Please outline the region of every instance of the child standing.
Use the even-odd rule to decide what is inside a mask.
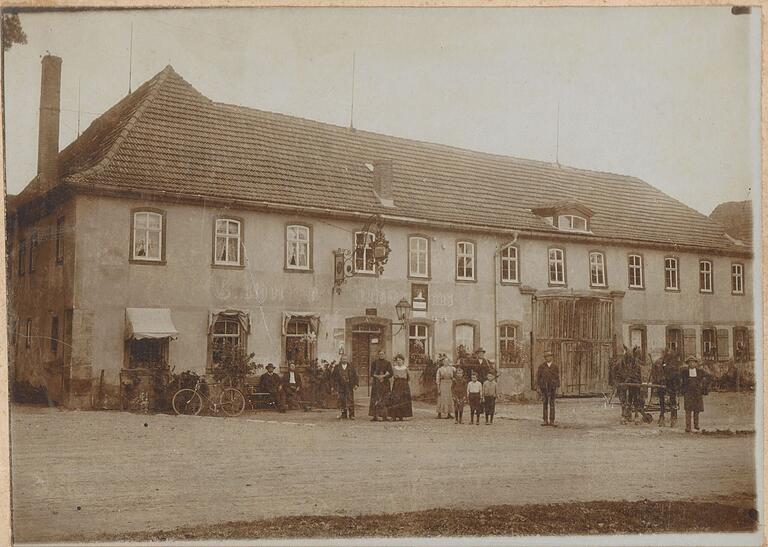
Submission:
[[[471,416],[471,423],[475,423],[474,421],[475,415],[477,418],[476,424],[479,425],[479,420],[482,409],[482,383],[478,381],[478,376],[476,372],[472,372],[471,380],[467,385],[467,393]]]
[[[495,412],[495,406],[497,394],[497,385],[494,371],[488,373],[487,379],[483,384],[482,391],[484,411],[485,413],[485,421],[486,425],[493,423],[493,419]]]
[[[455,414],[455,423],[459,424],[463,422],[463,410],[466,403],[467,395],[467,382],[464,377],[462,369],[458,368],[452,381],[451,390]]]

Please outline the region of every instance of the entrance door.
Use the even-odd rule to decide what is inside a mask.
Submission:
[[[561,381],[560,392],[564,395],[583,395],[603,393],[608,390],[608,379],[609,361],[613,351],[613,301],[608,298],[600,298],[560,296],[539,298],[535,300],[534,310],[535,366],[542,362],[544,350],[553,351],[555,363],[559,364]]]
[[[376,359],[379,350],[384,347],[381,332],[381,327],[376,324],[358,325],[352,332],[352,364],[356,369],[361,387],[365,387],[369,394],[370,391],[370,370],[372,361]]]

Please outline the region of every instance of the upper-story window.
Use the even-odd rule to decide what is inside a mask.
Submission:
[[[473,242],[459,241],[456,245],[456,276],[457,280],[475,280],[475,246]]]
[[[679,290],[679,270],[678,259],[674,257],[666,257],[664,261],[665,289],[675,291]]]
[[[156,211],[135,211],[133,214],[133,227],[132,234],[133,238],[132,251],[132,259],[139,261],[162,262],[164,258],[164,214]]]
[[[564,250],[557,248],[551,248],[548,252],[549,283],[555,285],[565,285],[565,259]]]
[[[501,252],[501,282],[515,283],[519,282],[518,248],[511,245],[504,248]]]
[[[215,235],[214,264],[219,265],[241,265],[241,249],[242,227],[241,221],[233,219],[222,218],[215,221]]]
[[[22,277],[25,273],[26,265],[26,240],[23,239],[19,241],[18,258],[18,275]]]
[[[562,230],[571,231],[577,231],[584,232],[588,231],[588,222],[586,218],[576,215],[569,214],[567,215],[559,215],[558,220],[558,228]]]
[[[732,263],[731,268],[732,294],[744,294],[744,268],[743,264],[739,263]]]
[[[603,253],[595,251],[589,253],[590,271],[590,285],[594,287],[605,287],[607,284],[605,266],[605,257]]]
[[[65,225],[65,217],[58,217],[56,226],[55,243],[55,259],[57,264],[62,264],[64,259],[64,254],[63,241]]]
[[[355,272],[362,273],[372,274],[376,273],[373,249],[373,244],[375,237],[374,233],[366,232],[355,232]]]
[[[700,292],[709,293],[713,291],[712,268],[712,262],[708,260],[700,260],[700,268],[699,272],[700,276]]]
[[[630,254],[628,257],[628,284],[630,288],[644,288],[643,269],[643,260],[642,255],[634,254]]]
[[[37,231],[35,230],[32,234],[30,241],[29,256],[29,262],[28,269],[30,273],[34,272],[36,268],[37,256],[37,252],[39,243]]]
[[[408,262],[409,272],[409,276],[414,277],[426,278],[429,277],[429,241],[426,237],[418,236],[410,236],[408,240],[409,248]]]
[[[310,227],[302,225],[288,225],[286,235],[286,268],[294,270],[310,270],[311,260]]]

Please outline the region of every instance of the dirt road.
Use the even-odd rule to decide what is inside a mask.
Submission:
[[[419,404],[413,421],[400,423],[341,422],[334,411],[279,414],[263,412],[237,418],[152,416],[113,412],[72,412],[16,406],[12,412],[14,532],[17,542],[86,539],[102,533],[139,531],[290,515],[337,515],[409,511],[445,507],[482,507],[492,505],[596,500],[683,499],[714,500],[754,496],[754,435],[717,436],[693,435],[652,426],[617,427],[614,412],[593,401],[562,402],[560,428],[540,428],[535,405],[504,405],[494,426],[455,425],[452,421],[434,419],[431,409]],[[730,406],[721,421],[738,429],[751,428],[751,396],[727,396],[720,405]],[[717,413],[709,406],[710,423],[717,423]]]

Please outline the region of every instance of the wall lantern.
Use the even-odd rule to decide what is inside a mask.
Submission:
[[[368,238],[364,237],[362,241],[355,240],[355,247],[351,250],[341,248],[334,251],[334,289],[337,294],[341,294],[341,288],[346,279],[357,274],[355,266],[357,259],[369,266],[379,275],[383,274],[384,266],[388,260],[391,250],[389,242],[383,231],[383,220],[379,214],[370,217],[358,233],[369,234]]]
[[[402,331],[405,326],[408,325],[412,308],[411,304],[404,298],[401,298],[399,302],[395,306],[397,317],[400,323],[392,323],[392,326],[398,325],[400,327],[398,331],[392,334],[395,335]]]

